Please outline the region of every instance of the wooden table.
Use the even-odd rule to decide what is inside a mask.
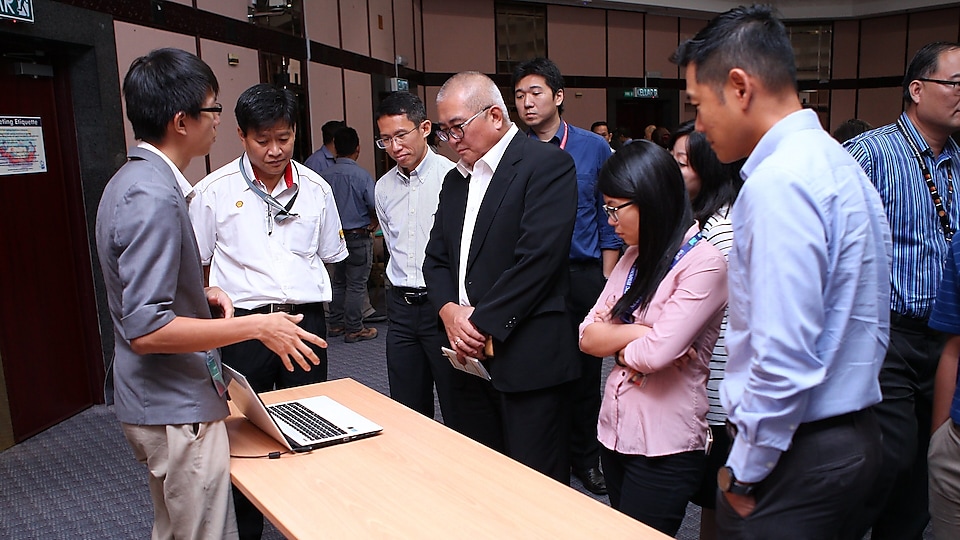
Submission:
[[[285,536],[296,539],[321,538],[499,539],[512,538],[598,538],[663,539],[668,537],[571,488],[542,475],[439,424],[348,378],[334,381],[261,394],[266,404],[323,393],[383,426],[384,431],[374,437],[319,449],[309,454],[288,454],[278,459],[231,459],[231,474],[233,481]],[[263,455],[283,447],[246,420],[235,408],[227,421],[232,455]]]

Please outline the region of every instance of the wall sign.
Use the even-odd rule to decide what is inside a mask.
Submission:
[[[0,176],[9,175],[47,172],[47,167],[43,142],[41,117],[33,117],[0,116]]]
[[[33,0],[0,0],[0,18],[6,18],[33,23],[34,19]]]

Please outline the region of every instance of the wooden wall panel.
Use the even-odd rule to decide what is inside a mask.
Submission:
[[[644,77],[644,27],[645,15],[641,13],[608,11],[608,72],[607,77]]]
[[[548,56],[557,64],[564,75],[583,75],[606,76],[606,41],[605,14],[604,10],[550,5],[547,10],[547,22]]]

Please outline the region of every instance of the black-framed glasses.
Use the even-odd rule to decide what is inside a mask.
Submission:
[[[209,112],[219,114],[223,112],[223,107],[220,103],[216,103],[214,106],[208,107],[203,107],[198,110],[201,112]]]
[[[960,81],[953,81],[936,79],[926,78],[917,78],[916,80],[923,82],[927,82],[934,83],[949,87],[955,92],[960,91]]]
[[[423,123],[423,122],[407,131],[391,136],[380,137],[375,140],[375,144],[379,149],[384,150],[390,147],[395,143],[401,143],[410,134],[418,130]]]
[[[606,215],[615,223],[619,222],[617,211],[631,205],[635,204],[634,201],[629,201],[625,203],[615,207],[611,207],[607,205],[603,205],[602,208]]]
[[[451,139],[460,140],[464,137],[464,128],[475,119],[493,107],[492,104],[485,107],[465,121],[457,125],[444,129],[438,130],[437,135],[440,140],[445,142]]]

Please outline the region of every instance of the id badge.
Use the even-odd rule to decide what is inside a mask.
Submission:
[[[206,365],[211,377],[213,383],[220,397],[224,396],[226,392],[226,385],[220,367],[211,351],[207,351],[206,356]]]

